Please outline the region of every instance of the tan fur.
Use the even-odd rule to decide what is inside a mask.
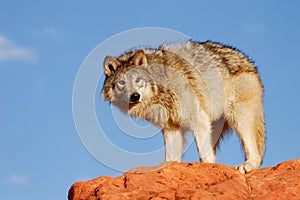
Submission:
[[[183,142],[183,134],[187,131],[193,131],[201,161],[206,162],[215,162],[215,151],[224,133],[230,130],[235,130],[240,138],[244,148],[246,161],[237,167],[242,174],[258,168],[262,162],[265,148],[265,137],[264,114],[262,98],[263,88],[261,81],[256,69],[251,61],[239,51],[233,48],[216,43],[208,42],[201,43],[190,41],[185,44],[176,44],[166,45],[156,49],[145,49],[135,50],[125,53],[117,58],[108,55],[104,62],[106,78],[102,91],[103,98],[113,103],[125,113],[138,118],[145,119],[162,128],[165,140],[166,152],[166,160],[180,160]],[[132,96],[135,93],[138,97]]]

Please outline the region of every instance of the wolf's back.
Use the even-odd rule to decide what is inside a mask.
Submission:
[[[253,65],[253,61],[250,60],[247,56],[237,49],[233,47],[214,42],[209,41],[200,43],[191,40],[184,44],[174,44],[163,46],[162,49],[172,52],[182,57],[191,63],[196,67],[202,72],[205,73],[209,68],[218,67],[220,72],[224,75],[234,75],[245,72],[252,73],[257,73],[256,67]]]

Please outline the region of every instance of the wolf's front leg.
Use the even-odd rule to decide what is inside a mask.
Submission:
[[[208,114],[202,111],[200,113],[200,119],[197,126],[194,131],[194,136],[196,143],[200,159],[201,162],[210,163],[214,163],[216,159],[216,154],[214,146],[215,146],[213,136],[212,138],[211,122],[210,118]]]
[[[183,134],[179,129],[177,130],[173,130],[163,129],[164,140],[165,148],[165,161],[181,161],[181,159],[183,152],[184,139]]]

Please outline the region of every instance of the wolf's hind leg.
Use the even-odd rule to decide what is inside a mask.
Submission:
[[[184,139],[183,134],[180,129],[176,130],[166,130],[164,129],[163,131],[165,147],[165,161],[178,161],[180,162],[182,157],[183,151]]]
[[[250,102],[247,104],[242,104],[238,105],[238,112],[235,117],[236,123],[236,131],[240,138],[244,149],[246,160],[245,162],[237,166],[237,169],[242,173],[246,173],[254,169],[258,169],[263,159],[265,147],[265,136],[264,117],[262,105],[260,102]]]

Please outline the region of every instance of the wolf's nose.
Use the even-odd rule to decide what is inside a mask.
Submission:
[[[134,92],[130,97],[130,101],[134,103],[138,102],[140,98],[140,94],[136,92]]]

